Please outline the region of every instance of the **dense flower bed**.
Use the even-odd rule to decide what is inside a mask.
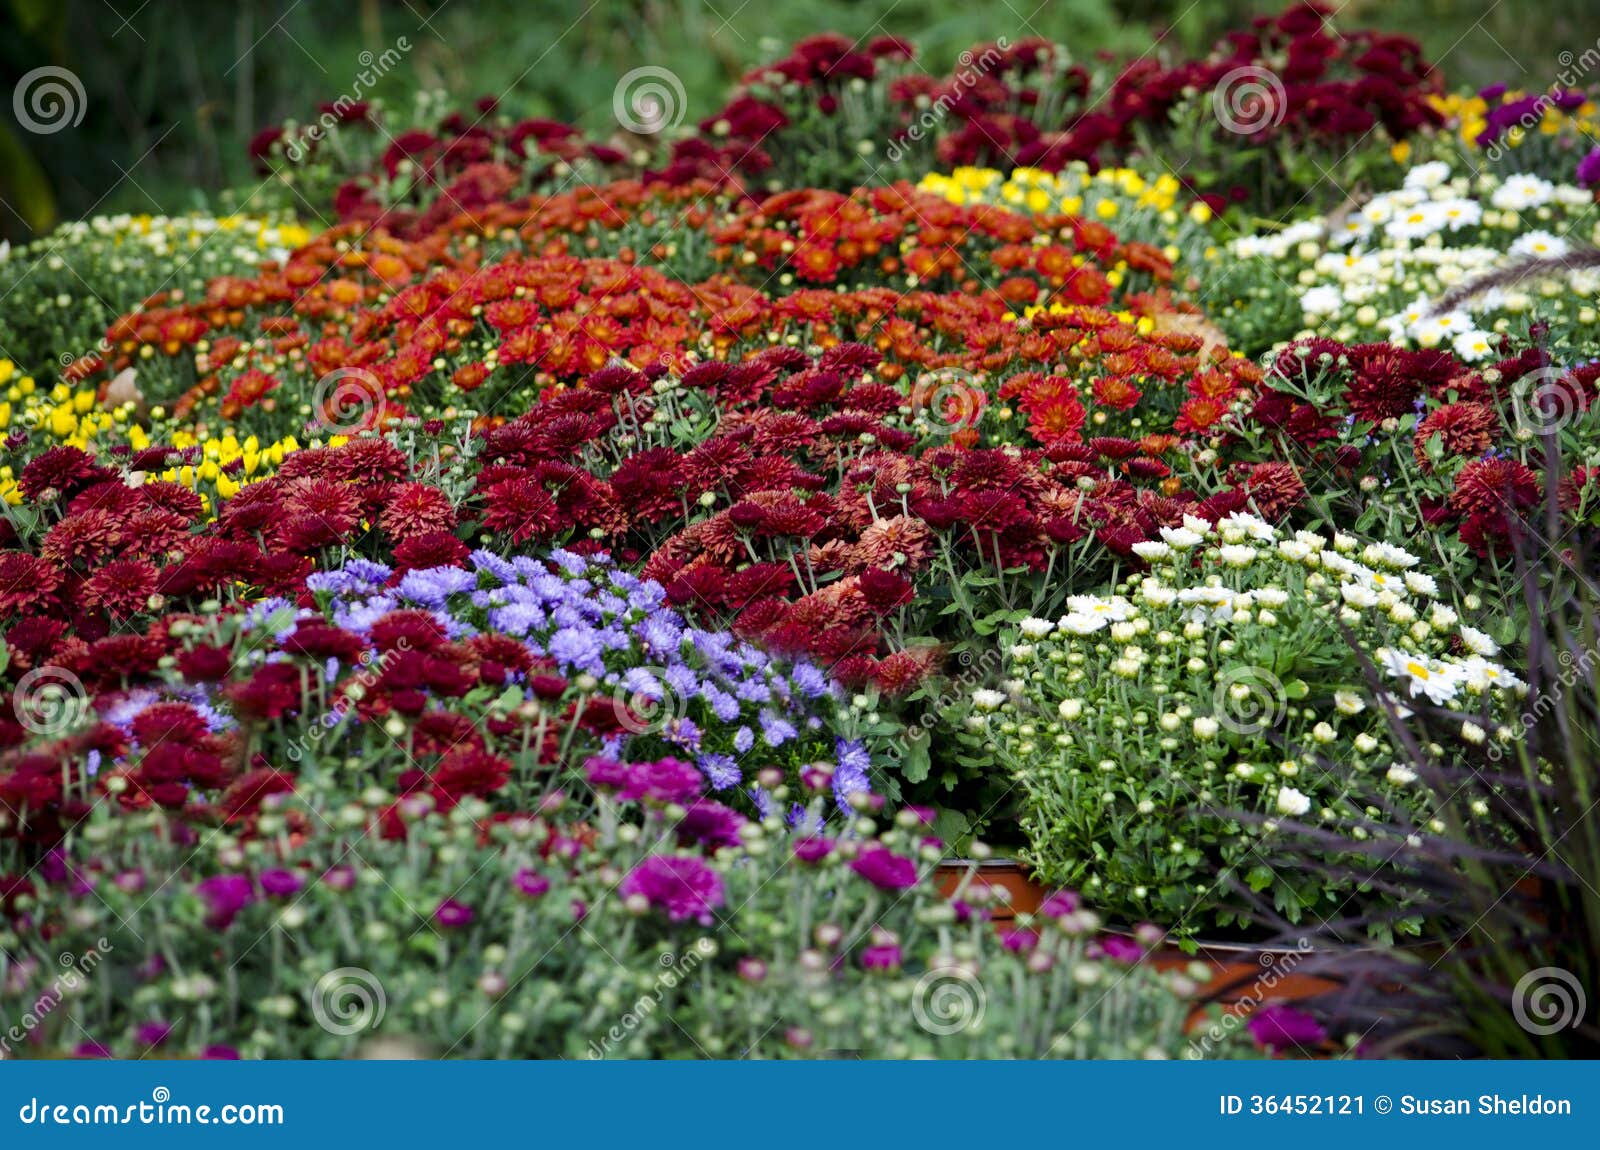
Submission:
[[[948,78],[921,73],[909,43],[818,35],[745,77],[724,107],[687,132],[620,147],[550,121],[345,104],[256,140],[272,181],[338,222],[316,233],[281,219],[92,220],[0,262],[0,636],[0,1002],[31,1011],[29,1054],[250,1057],[409,1052],[455,1056],[1236,1056],[1249,1045],[1188,1041],[1203,978],[1145,961],[1165,940],[1354,917],[1378,940],[1426,932],[1430,890],[1410,865],[1455,827],[1513,853],[1523,829],[1486,801],[1441,799],[1430,762],[1535,755],[1537,596],[1581,569],[1600,511],[1592,268],[1574,270],[1593,172],[1566,170],[1590,116],[1579,95],[1448,97],[1414,43],[1378,33],[1339,34],[1319,6],[1299,3],[1190,60],[1081,65],[1046,43],[977,45]],[[1037,914],[1006,918],[969,864],[948,898],[933,873],[952,854],[987,859],[991,842],[1020,857],[1050,892]],[[1327,1051],[1327,1029],[1277,1004],[1250,1024],[1260,1048]],[[102,993],[62,999],[56,954],[109,954]],[[1307,193],[1335,162],[1369,194],[1326,215]],[[94,271],[98,312],[49,277]],[[1528,160],[1468,175],[1472,149]]]

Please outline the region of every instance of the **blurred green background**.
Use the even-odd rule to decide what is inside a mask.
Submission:
[[[483,94],[497,94],[509,112],[567,118],[602,136],[611,130],[611,92],[620,75],[641,64],[666,65],[682,79],[695,120],[713,111],[730,80],[800,36],[831,29],[859,37],[892,32],[916,40],[929,66],[944,66],[973,41],[1038,34],[1065,43],[1078,55],[1151,51],[1196,51],[1252,14],[1278,11],[1283,0],[803,0],[234,0],[0,0],[0,237],[18,241],[63,220],[108,211],[169,211],[202,205],[220,189],[252,180],[246,145],[256,130],[350,91],[365,53],[380,54],[404,36],[411,47],[376,87],[386,101],[406,104],[417,89],[442,88],[465,103]],[[1492,0],[1352,0],[1340,7],[1344,27],[1371,25],[1418,36],[1457,87],[1501,80],[1546,87],[1563,67],[1563,51],[1578,56],[1600,35],[1600,9],[1593,0],[1539,0],[1536,6]],[[46,136],[22,130],[13,103],[21,76],[44,65],[69,69],[81,81],[86,99],[81,123]]]

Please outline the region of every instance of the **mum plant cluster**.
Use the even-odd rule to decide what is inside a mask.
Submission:
[[[1518,754],[1529,697],[1525,552],[1568,557],[1595,522],[1594,275],[1559,262],[1593,237],[1587,171],[1502,142],[1513,96],[1452,97],[1416,45],[1297,4],[1190,60],[1075,63],[1065,47],[1029,40],[975,46],[948,77],[922,71],[908,42],[816,36],[742,79],[724,108],[644,144],[506,116],[494,101],[426,120],[363,104],[262,133],[253,147],[269,182],[324,217],[96,218],[3,257],[0,570],[0,1002],[23,1022],[4,1038],[7,1055],[323,1057],[367,1051],[486,1057],[1222,1057],[1338,1050],[1343,1034],[1281,1003],[1257,1011],[1233,1041],[1192,1043],[1209,969],[1155,953],[1218,933],[1249,940],[1354,914],[1381,943],[1424,931],[1428,892],[1382,866],[1459,817],[1496,835],[1487,803],[1452,812],[1419,766],[1408,720],[1445,714],[1427,755]],[[995,852],[1019,858],[1050,896],[1017,916],[980,876]],[[1308,170],[1334,164],[1372,194],[1322,215]],[[1548,101],[1554,140],[1581,137],[1586,97]],[[1229,104],[1239,72],[1278,84]]]

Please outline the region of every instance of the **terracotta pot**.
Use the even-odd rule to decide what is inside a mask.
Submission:
[[[1019,913],[1032,913],[1038,910],[1047,892],[1030,878],[1024,865],[1013,859],[964,860],[956,859],[939,865],[936,871],[935,880],[941,893],[948,898],[953,896],[971,872],[972,876],[965,890],[970,893],[974,888],[1003,891],[1003,896],[994,898],[984,904],[997,924],[1009,925]]]

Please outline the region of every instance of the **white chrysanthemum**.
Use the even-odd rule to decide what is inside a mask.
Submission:
[[[1154,580],[1146,580],[1141,584],[1140,595],[1147,602],[1153,606],[1160,608],[1168,607],[1177,600],[1177,593],[1174,589],[1165,586]]]
[[[1271,542],[1277,538],[1277,531],[1272,525],[1259,517],[1245,512],[1234,512],[1220,521],[1218,529],[1241,532],[1244,537],[1263,542]]]
[[[1110,620],[1104,616],[1075,613],[1070,613],[1059,620],[1058,625],[1062,631],[1070,634],[1082,636],[1094,633],[1109,625]]]
[[[1403,188],[1430,190],[1440,186],[1451,178],[1451,170],[1449,164],[1442,161],[1433,161],[1414,166],[1407,173],[1402,183]]]
[[[1455,664],[1438,662],[1421,655],[1384,647],[1377,652],[1379,662],[1392,677],[1404,680],[1408,686],[1411,697],[1425,696],[1436,705],[1442,705],[1455,699],[1464,680],[1460,667]]]
[[[1510,254],[1518,256],[1558,258],[1567,254],[1571,249],[1567,241],[1544,230],[1534,230],[1519,236],[1509,247]]]
[[[1499,646],[1488,634],[1469,626],[1463,625],[1459,631],[1463,642],[1472,653],[1487,658],[1497,655],[1500,650]]]
[[[1510,176],[1491,196],[1489,201],[1493,207],[1503,210],[1519,211],[1548,204],[1554,195],[1554,184],[1530,173]]]
[[[1341,596],[1345,603],[1352,607],[1359,608],[1368,608],[1375,607],[1378,603],[1378,594],[1371,588],[1359,583],[1343,583],[1339,588]]]
[[[1118,595],[1108,599],[1090,595],[1074,595],[1068,597],[1067,606],[1069,614],[1103,618],[1109,621],[1119,621],[1129,618],[1132,613],[1131,606],[1126,599]]]
[[[1391,784],[1404,785],[1416,781],[1417,773],[1411,768],[1399,763],[1393,763],[1386,773],[1386,778]]]
[[[1311,288],[1302,294],[1300,302],[1301,309],[1305,316],[1316,318],[1323,318],[1335,315],[1343,308],[1345,301],[1338,288],[1327,285],[1320,285]]]
[[[1256,549],[1248,545],[1240,544],[1226,544],[1218,548],[1218,555],[1227,566],[1238,568],[1247,567],[1254,561],[1257,555]]]
[[[1133,552],[1141,558],[1147,561],[1152,562],[1167,558],[1172,554],[1172,548],[1165,542],[1152,540],[1135,543],[1132,548]]]
[[[1355,715],[1364,710],[1366,705],[1362,696],[1355,692],[1347,690],[1337,690],[1334,694],[1334,701],[1336,709],[1346,715]]]
[[[1520,691],[1526,687],[1526,683],[1503,666],[1477,655],[1471,655],[1454,666],[1469,690],[1480,693],[1491,688],[1496,689]]]
[[[1204,540],[1204,536],[1186,527],[1163,527],[1159,530],[1163,540],[1172,548],[1178,550],[1189,550],[1201,544]]]
[[[1054,630],[1055,624],[1050,620],[1034,617],[1029,617],[1021,621],[1019,628],[1024,636],[1031,639],[1038,639],[1046,637]]]
[[[1276,800],[1276,807],[1279,813],[1296,818],[1310,811],[1311,801],[1309,797],[1300,791],[1292,787],[1283,787],[1278,790]]]
[[[973,691],[972,696],[973,705],[980,711],[991,712],[998,709],[1006,702],[1007,696],[1001,691],[985,688],[980,688]]]

